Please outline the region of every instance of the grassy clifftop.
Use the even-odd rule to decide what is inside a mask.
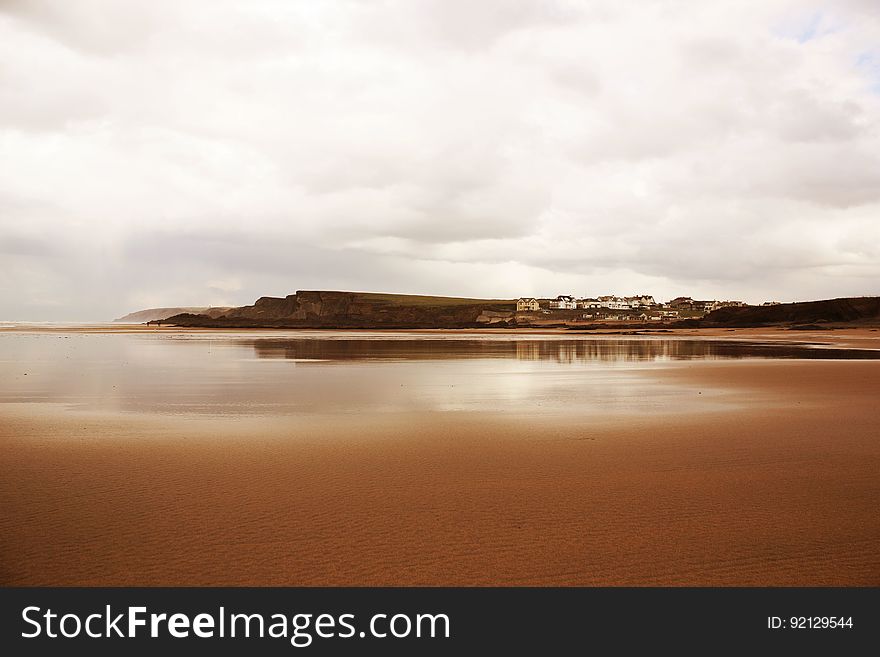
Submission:
[[[709,314],[699,322],[702,326],[755,327],[769,325],[835,324],[874,325],[880,323],[880,297],[854,297],[827,300],[781,304],[772,306],[730,307],[721,308]]]
[[[513,318],[515,300],[487,300],[467,298],[335,291],[298,291],[286,297],[261,297],[253,305],[233,309],[219,317],[190,313],[171,316],[165,321],[179,326],[210,327],[371,328],[462,328],[503,322]]]

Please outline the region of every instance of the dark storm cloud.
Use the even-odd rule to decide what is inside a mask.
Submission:
[[[247,303],[260,295],[323,287],[494,296],[639,290],[663,297],[680,293],[761,299],[878,293],[880,228],[880,80],[868,62],[879,55],[880,20],[870,1],[757,0],[692,3],[658,0],[641,3],[434,0],[366,2],[149,2],[6,0],[0,4],[0,306],[7,317],[98,319],[148,305]]]

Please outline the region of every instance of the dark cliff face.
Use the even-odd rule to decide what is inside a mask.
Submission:
[[[709,314],[699,322],[703,326],[750,327],[778,324],[836,323],[880,323],[880,297],[857,297],[808,302],[793,303],[770,306],[738,307],[721,308]]]
[[[232,319],[236,318],[241,319],[267,320],[278,319],[290,316],[294,311],[296,304],[296,295],[290,295],[284,298],[268,297],[262,297],[256,301],[254,305],[232,309],[225,317]]]
[[[503,325],[508,317],[512,320],[515,303],[510,301],[477,300],[328,291],[300,291],[284,298],[262,297],[253,305],[237,308],[218,318],[188,314],[177,315],[164,320],[177,326],[206,327],[370,328],[462,328],[492,324]]]
[[[216,318],[228,313],[233,308],[225,307],[167,307],[163,308],[158,308],[146,309],[128,314],[112,321],[119,323],[141,323],[159,320],[163,320],[167,317],[180,314],[205,315]]]
[[[178,314],[163,321],[185,327],[248,328],[268,327],[291,328],[460,328],[495,326],[515,326],[515,302],[507,300],[485,300],[329,291],[300,291],[284,298],[262,297],[253,305],[232,309],[221,317],[193,314]],[[840,324],[880,326],[880,297],[859,297],[766,306],[721,308],[700,319],[685,320],[668,325],[672,328],[727,327],[735,328],[774,325],[813,326]]]

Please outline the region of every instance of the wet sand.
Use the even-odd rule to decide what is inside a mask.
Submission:
[[[640,415],[585,419],[573,413],[556,419],[477,412],[395,413],[367,419],[344,415],[304,418],[167,416],[70,410],[51,404],[0,404],[0,583],[16,585],[880,585],[880,361],[760,361],[684,362],[651,371],[652,377],[698,390],[725,389],[739,401],[725,410]],[[877,347],[876,333],[863,332],[846,338]],[[802,332],[788,332],[789,339],[806,340]]]

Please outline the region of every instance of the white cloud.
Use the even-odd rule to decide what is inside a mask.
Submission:
[[[161,305],[249,302],[261,294],[286,294],[298,288],[339,288],[491,296],[642,291],[662,297],[691,292],[698,296],[795,299],[880,293],[880,127],[880,15],[873,0],[720,0],[708,3],[662,0],[641,3],[423,0],[307,2],[71,2],[40,0],[0,3],[0,270],[0,307],[9,318],[109,318],[147,299]]]

